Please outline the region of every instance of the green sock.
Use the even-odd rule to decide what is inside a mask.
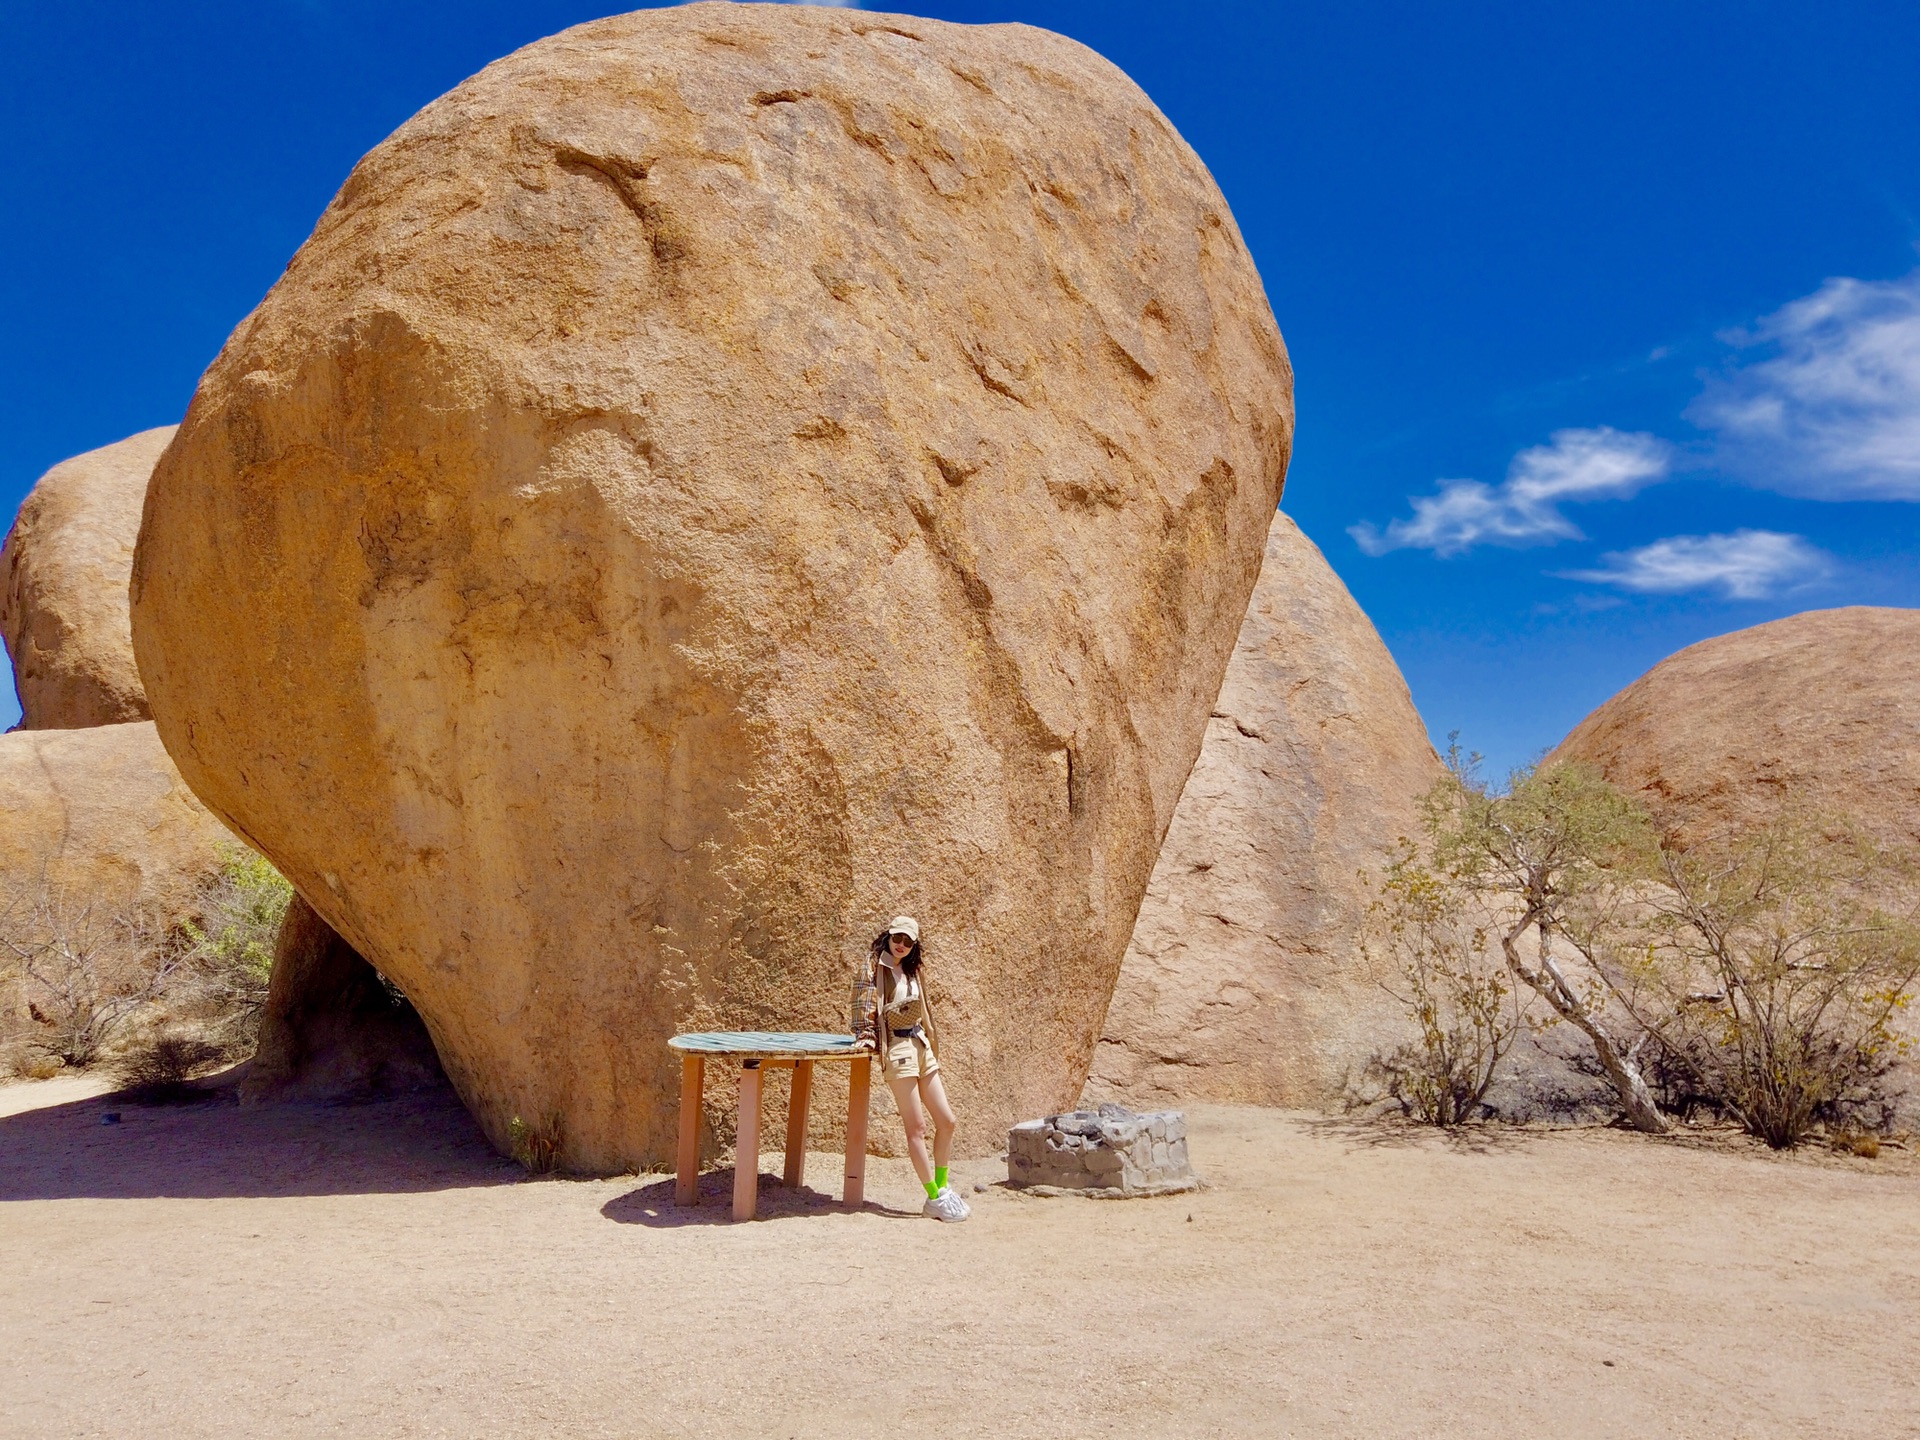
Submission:
[[[948,1183],[949,1166],[937,1165],[935,1169],[935,1182],[936,1190],[946,1188]]]
[[[930,1199],[935,1198],[939,1191],[939,1186],[935,1181],[923,1182],[927,1194]]]

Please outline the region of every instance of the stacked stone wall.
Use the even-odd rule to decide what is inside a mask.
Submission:
[[[1102,1104],[1098,1110],[1063,1113],[1017,1125],[1009,1132],[1009,1184],[1038,1193],[1073,1193],[1115,1198],[1174,1193],[1195,1189],[1199,1183],[1188,1158],[1184,1112],[1173,1110],[1139,1114],[1117,1104]]]

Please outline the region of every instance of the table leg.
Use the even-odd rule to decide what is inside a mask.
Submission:
[[[791,1188],[798,1188],[803,1183],[813,1065],[811,1060],[802,1059],[795,1061],[788,1110],[783,1184]]]
[[[850,1062],[849,1107],[847,1120],[843,1203],[849,1208],[860,1208],[864,1202],[864,1178],[866,1162],[871,1065],[870,1058],[863,1056]]]
[[[756,1216],[762,1086],[763,1076],[759,1061],[749,1060],[742,1063],[740,1084],[733,1203],[733,1220],[752,1220]]]
[[[698,1205],[698,1146],[704,1077],[704,1057],[696,1054],[683,1055],[682,1091],[679,1124],[675,1200],[676,1206]]]

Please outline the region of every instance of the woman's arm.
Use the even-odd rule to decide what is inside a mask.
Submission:
[[[878,1050],[884,1000],[878,962],[870,955],[868,959],[867,983],[870,1000],[856,1036],[857,1043],[866,1048]]]

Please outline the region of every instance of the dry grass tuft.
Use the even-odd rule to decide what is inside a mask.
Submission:
[[[65,1063],[59,1056],[37,1052],[28,1055],[19,1061],[15,1067],[19,1075],[29,1080],[45,1080],[53,1078],[66,1068]]]
[[[1833,1137],[1831,1142],[1834,1150],[1868,1159],[1878,1159],[1881,1152],[1881,1140],[1875,1135],[1867,1131],[1841,1131]]]
[[[543,1125],[530,1126],[517,1115],[510,1120],[508,1131],[512,1157],[531,1173],[537,1175],[551,1174],[556,1170],[563,1139],[563,1126],[561,1116],[551,1115]]]

